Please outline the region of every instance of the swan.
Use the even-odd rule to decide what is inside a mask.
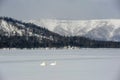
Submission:
[[[56,61],[53,62],[49,64],[52,66],[58,65],[56,63]]]
[[[46,64],[47,63],[43,62],[39,65],[42,66],[46,66]]]

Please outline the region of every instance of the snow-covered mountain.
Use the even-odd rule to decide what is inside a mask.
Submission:
[[[120,48],[120,34],[119,20],[111,20],[111,22],[109,21],[100,21],[96,20],[92,21],[75,21],[57,20],[44,20],[38,21],[38,24],[34,22],[35,23],[28,23],[11,18],[7,17],[0,17],[0,48],[39,48],[44,47],[42,48],[48,47],[52,48],[53,47],[59,48],[68,47],[80,47],[87,48],[85,47],[96,48]],[[66,35],[67,36],[62,36],[62,35]],[[119,42],[115,42],[115,41],[119,41]],[[112,41],[109,41],[107,40],[111,40]],[[99,41],[102,40],[104,41]],[[36,24],[38,25],[35,25]],[[43,28],[44,27],[46,28]],[[86,38],[87,37],[89,38]]]
[[[9,48],[7,47],[11,48],[9,47],[13,48],[14,47],[19,48],[17,47],[21,48],[25,48],[23,47],[28,48],[43,47],[52,47],[58,45],[56,44],[60,44],[60,40],[62,42],[61,38],[62,39],[64,40],[65,38],[60,35],[50,31],[46,29],[36,25],[35,24],[27,23],[11,18],[7,17],[0,17],[0,48],[6,48],[4,47]]]
[[[4,17],[0,17],[0,35],[5,36],[34,36],[39,38],[40,39],[46,39],[53,40],[53,36],[56,37],[60,36],[59,35],[48,30],[39,26],[29,23],[25,23],[21,21],[16,20],[16,19]]]
[[[27,21],[33,23],[40,26],[44,27],[51,31],[52,31],[61,35],[68,36],[82,36],[87,37],[93,39],[99,40],[112,41],[120,41],[120,20],[118,19],[110,19],[102,20],[104,19],[100,20],[63,20],[47,19],[43,19],[39,20],[33,20]]]
[[[22,22],[14,20],[15,19],[7,18],[0,18],[0,35],[9,36],[13,36],[17,35],[18,36],[22,36],[28,34],[30,36],[34,35],[33,34],[30,30],[26,29],[25,24],[22,23]]]

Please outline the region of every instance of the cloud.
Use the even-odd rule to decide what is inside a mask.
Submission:
[[[1,6],[0,7],[0,16],[9,16],[22,19],[33,18],[50,18],[67,19],[90,19],[113,18],[120,18],[119,12],[120,10],[120,0],[0,0],[0,5],[3,5]]]
[[[2,5],[3,1],[4,0],[0,0],[0,7]]]
[[[2,3],[2,0],[0,0],[0,7]]]
[[[0,8],[3,6],[4,2],[8,1],[6,0],[0,0]]]
[[[120,11],[120,0],[116,0],[116,4],[118,7]]]

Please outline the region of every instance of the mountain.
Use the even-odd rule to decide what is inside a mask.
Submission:
[[[0,35],[11,36],[17,35],[18,36],[25,36],[23,35],[27,36],[25,35],[30,36],[35,36],[43,38],[48,38],[49,40],[51,36],[59,36],[59,34],[57,34],[46,29],[41,27],[42,26],[38,26],[34,24],[30,23],[25,23],[21,21],[16,20],[16,19],[5,17],[0,17],[0,31],[1,29],[0,33],[1,31]]]
[[[46,29],[39,26],[35,25],[31,23],[25,23],[21,21],[16,20],[16,19],[5,17],[0,17],[0,48],[1,46],[5,47],[3,46],[8,47],[16,47],[17,44],[19,48],[20,47],[35,47],[33,46],[38,47],[45,47],[56,41],[58,41],[60,37],[62,39],[63,37],[58,34],[57,34]]]
[[[52,30],[60,31],[64,33],[68,33],[63,29],[68,29],[67,27],[62,29],[60,28],[64,27],[64,25],[60,27],[54,27],[54,25],[50,23],[49,25],[46,21],[46,25],[51,26],[53,26],[48,28],[51,30],[46,29],[45,25],[36,25],[33,23],[27,23],[22,21],[7,17],[0,17],[0,48],[47,48],[45,47],[54,48],[52,47],[56,48],[71,47],[88,48],[120,48],[120,42],[110,41],[104,41],[96,40],[89,38],[85,38],[87,37],[76,35],[78,36],[71,35],[73,36],[64,36],[59,34]],[[87,28],[89,29],[84,29],[87,30],[92,28]],[[71,27],[69,30],[70,30],[73,28]],[[65,23],[62,24],[66,24],[66,21]],[[108,31],[103,32],[105,33]],[[109,32],[109,29],[108,30]]]
[[[103,19],[99,20],[58,20],[52,19],[54,20],[50,19],[43,19],[39,20],[33,20],[27,21],[33,23],[40,26],[47,28],[49,30],[64,36],[80,36],[92,39],[104,41],[114,41],[119,42],[120,40],[120,20],[118,19],[111,19],[101,20]]]

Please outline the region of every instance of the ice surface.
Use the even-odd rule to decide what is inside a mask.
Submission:
[[[33,50],[21,50],[14,49],[10,50],[0,50],[0,80],[120,80],[120,49],[84,49],[68,50],[62,49],[64,50],[57,49],[59,50],[53,50],[55,49],[49,50],[43,50],[39,49]],[[44,61],[45,61],[47,65],[43,67],[39,65]],[[55,60],[57,64],[56,66],[50,66],[49,64],[54,62]]]

